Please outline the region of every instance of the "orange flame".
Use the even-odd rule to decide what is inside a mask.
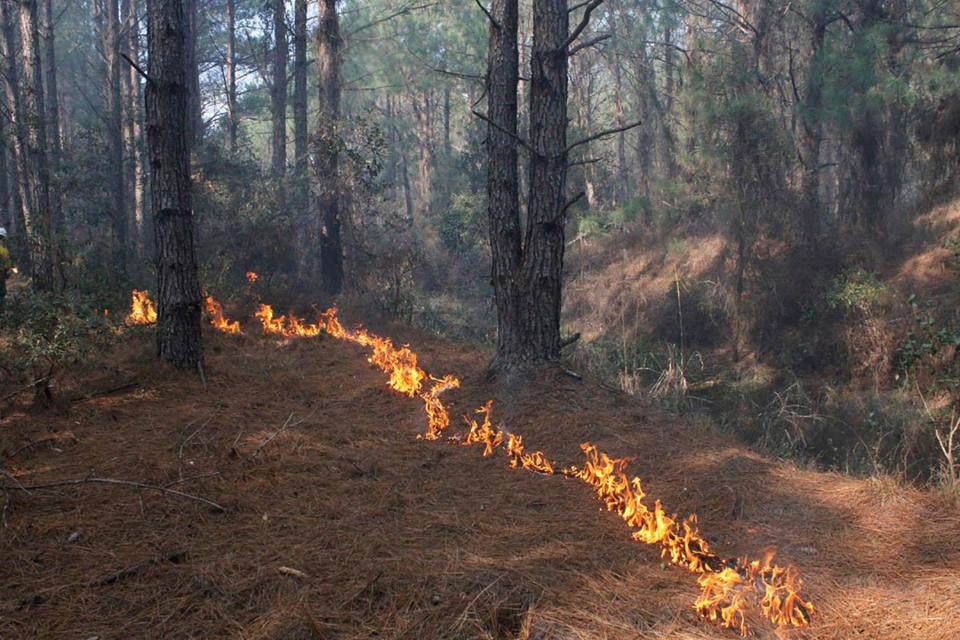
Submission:
[[[222,305],[211,296],[206,296],[205,301],[206,311],[209,317],[210,323],[216,330],[225,333],[237,335],[242,334],[239,321],[228,321],[223,314]]]
[[[260,303],[254,316],[260,321],[263,332],[269,335],[277,335],[285,337],[313,337],[318,336],[322,329],[320,324],[308,324],[293,314],[286,316],[274,316],[272,306]]]
[[[134,289],[132,292],[131,309],[129,314],[126,319],[127,324],[140,325],[153,324],[157,322],[157,314],[155,306],[149,297],[148,292]]]
[[[580,446],[586,458],[582,466],[559,467],[541,451],[527,452],[522,437],[492,426],[492,399],[475,411],[482,419],[465,419],[469,427],[465,436],[450,438],[465,445],[481,444],[484,457],[492,456],[497,448],[505,449],[511,467],[575,478],[592,487],[597,498],[634,530],[632,537],[637,541],[658,546],[663,559],[697,574],[701,593],[693,607],[703,618],[747,634],[746,616],[752,602],[757,601],[762,615],[779,627],[807,627],[814,612],[814,605],[800,596],[802,582],[796,570],[774,565],[772,552],[761,561],[744,558],[726,559],[715,554],[700,533],[695,514],[681,520],[675,515],[668,515],[658,499],[650,510],[643,501],[646,496],[639,477],[628,478],[626,471],[628,460],[612,458],[588,442]],[[265,334],[287,337],[313,337],[323,331],[332,337],[361,345],[371,350],[368,361],[388,375],[388,386],[401,394],[422,399],[427,419],[427,429],[417,439],[438,440],[450,426],[449,412],[439,397],[445,392],[460,387],[460,380],[454,376],[428,377],[432,384],[429,390],[421,391],[428,375],[418,364],[417,354],[406,345],[397,348],[392,341],[362,328],[347,331],[338,319],[336,306],[324,311],[316,324],[308,324],[293,314],[276,316],[269,305],[260,304],[255,314]],[[142,324],[156,322],[156,312],[146,292],[134,290],[129,323]],[[221,306],[211,297],[206,297],[206,304],[211,323],[219,330],[240,334],[239,323],[225,320]],[[257,273],[247,272],[247,280],[252,283],[257,280]]]
[[[256,272],[252,271],[248,271],[245,275],[248,282],[251,284],[255,283],[258,280],[259,276]]]

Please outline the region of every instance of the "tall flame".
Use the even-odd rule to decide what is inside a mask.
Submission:
[[[126,319],[127,324],[140,325],[152,324],[157,322],[157,313],[154,304],[150,299],[147,291],[134,289],[132,292],[131,307],[130,312]]]
[[[211,296],[206,296],[205,301],[205,306],[211,325],[218,331],[225,333],[237,335],[242,334],[239,321],[228,321],[225,317],[223,313],[222,305]]]

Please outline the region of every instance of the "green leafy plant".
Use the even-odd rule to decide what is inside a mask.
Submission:
[[[85,298],[75,293],[53,294],[25,293],[8,300],[0,320],[0,366],[13,377],[27,380],[34,388],[36,404],[46,405],[53,399],[52,380],[65,366],[83,363],[106,350],[114,330],[108,317]]]

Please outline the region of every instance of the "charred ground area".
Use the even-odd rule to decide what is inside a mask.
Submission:
[[[691,606],[698,590],[693,575],[663,564],[655,550],[631,541],[621,519],[598,506],[588,488],[574,481],[511,470],[503,457],[482,458],[478,449],[416,439],[424,424],[422,405],[385,390],[382,374],[366,364],[363,349],[325,337],[288,341],[208,334],[208,387],[149,364],[150,338],[132,335],[108,368],[73,378],[73,400],[48,413],[11,412],[0,421],[0,445],[5,481],[29,486],[92,477],[121,479],[174,489],[218,503],[224,511],[179,496],[126,486],[89,484],[6,494],[0,540],[0,638],[234,637],[251,638],[719,638],[736,636],[698,620]],[[775,545],[780,560],[799,566],[817,613],[811,628],[793,633],[795,638],[949,639],[960,635],[959,541],[960,508],[941,494],[807,470],[758,456],[705,423],[691,423],[589,382],[551,373],[520,388],[488,385],[480,373],[490,354],[395,327],[385,332],[412,343],[427,371],[463,375],[463,388],[446,395],[455,430],[462,430],[460,416],[495,398],[494,418],[555,458],[577,460],[579,442],[595,441],[612,454],[634,457],[630,470],[642,477],[651,500],[659,497],[670,511],[699,514],[704,534],[722,554],[755,554]],[[753,621],[759,638],[772,633],[761,621]]]

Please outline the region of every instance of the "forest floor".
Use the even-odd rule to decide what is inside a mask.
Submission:
[[[217,502],[225,511],[179,496],[119,485],[85,484],[0,495],[0,638],[259,638],[281,640],[340,638],[732,638],[737,634],[699,619],[691,606],[699,591],[692,574],[663,565],[656,550],[634,542],[619,516],[602,510],[585,484],[513,470],[502,456],[483,458],[477,448],[416,440],[424,425],[423,404],[387,391],[382,373],[367,365],[363,348],[327,338],[285,341],[208,334],[208,385],[156,365],[149,331],[127,337],[108,371],[75,376],[74,400],[46,412],[16,410],[0,419],[0,460],[7,481],[29,485],[100,476],[163,486]],[[787,635],[807,639],[954,640],[960,636],[960,505],[946,494],[812,471],[761,457],[703,421],[684,421],[598,384],[557,373],[519,388],[492,384],[482,378],[487,353],[394,326],[384,332],[413,345],[428,372],[460,374],[464,387],[444,396],[459,431],[460,416],[494,398],[494,419],[559,460],[580,461],[579,442],[594,441],[611,454],[633,457],[629,470],[641,476],[650,499],[661,498],[669,512],[698,513],[704,534],[722,554],[759,556],[768,547],[778,548],[778,560],[798,566],[817,611],[810,628]],[[85,399],[77,393],[108,389],[135,380],[137,385]],[[769,627],[757,622],[757,637],[775,637]]]

